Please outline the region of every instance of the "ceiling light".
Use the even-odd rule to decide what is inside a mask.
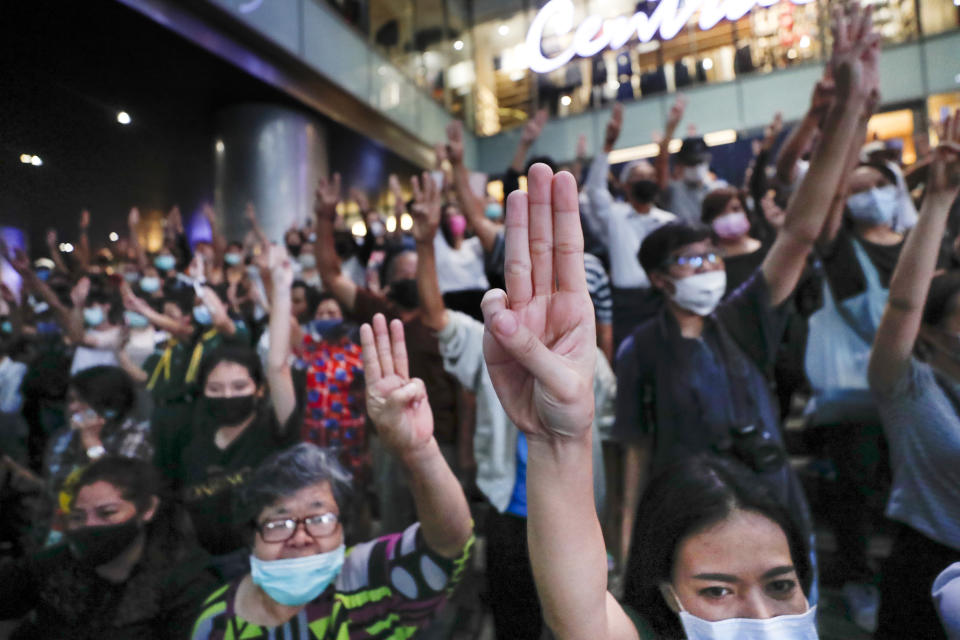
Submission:
[[[60,251],[66,253],[70,253],[74,251],[74,246],[70,243],[60,243],[59,247]]]
[[[34,166],[42,166],[43,162],[39,156],[33,155],[30,160],[30,164]]]
[[[358,237],[364,237],[367,231],[365,223],[361,220],[354,223],[351,228],[351,232],[353,236]]]
[[[222,153],[224,150],[225,146],[222,140],[217,140],[215,144],[215,148],[218,153]]]
[[[508,25],[505,24],[501,24],[498,28],[498,33],[500,36],[504,36],[508,35],[510,30]]]
[[[117,242],[119,239],[119,235],[115,232],[111,232],[108,237],[111,242]]]
[[[127,112],[123,111],[119,111],[116,116],[117,122],[122,125],[127,125],[131,123],[131,117]]]
[[[565,95],[561,97],[560,102],[562,106],[568,106],[572,103],[572,99],[569,95]]]
[[[453,44],[453,48],[458,51],[462,50],[464,47],[464,42],[461,40],[456,40]]]
[[[708,58],[705,58],[702,63],[703,68],[706,70],[711,70],[713,67],[713,63],[712,59]]]
[[[810,47],[811,41],[809,35],[805,35],[800,38],[799,44],[800,48],[805,49]]]
[[[403,213],[400,218],[400,224],[401,230],[405,231],[409,231],[413,226],[413,220],[409,213]]]
[[[30,164],[32,159],[32,155],[28,154],[22,154],[21,153],[20,158],[21,163],[28,164]]]

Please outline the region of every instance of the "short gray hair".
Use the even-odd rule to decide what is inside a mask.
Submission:
[[[279,499],[290,496],[302,489],[325,481],[330,483],[332,492],[340,510],[341,518],[348,512],[348,504],[352,496],[352,474],[338,461],[335,449],[325,449],[308,442],[303,442],[268,457],[251,475],[240,494],[237,513],[242,521],[253,522],[264,509],[276,503]]]

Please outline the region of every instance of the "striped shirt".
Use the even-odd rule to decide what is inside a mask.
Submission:
[[[584,253],[587,287],[595,309],[596,319],[599,324],[611,324],[613,317],[613,309],[610,284],[610,280],[602,263],[595,255]]]
[[[441,557],[430,550],[423,539],[418,522],[402,532],[357,545],[348,550],[343,567],[334,584],[300,610],[296,616],[279,627],[260,627],[241,618],[235,611],[236,593],[242,578],[218,589],[205,602],[193,631],[192,640],[288,639],[305,640],[406,640],[428,623],[443,606],[463,575],[473,543],[472,535],[457,560]]]

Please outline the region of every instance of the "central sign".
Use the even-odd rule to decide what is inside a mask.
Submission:
[[[572,0],[550,0],[536,15],[527,34],[526,43],[530,68],[537,73],[546,73],[560,68],[576,56],[592,57],[606,48],[619,49],[636,36],[640,42],[648,42],[659,32],[662,39],[669,40],[676,36],[696,12],[700,12],[698,25],[701,30],[709,30],[724,19],[734,21],[749,13],[755,6],[770,7],[781,0],[685,0],[681,6],[680,0],[661,0],[651,15],[639,12],[630,17],[623,16],[607,19],[597,15],[590,15],[574,29],[574,5]],[[574,31],[571,45],[553,57],[544,56],[542,48],[543,37],[549,25],[556,36],[564,36]],[[790,0],[794,5],[808,4],[814,0]]]

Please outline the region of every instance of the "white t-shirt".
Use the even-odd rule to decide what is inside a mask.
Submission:
[[[112,327],[105,329],[88,329],[85,334],[85,339],[91,346],[81,345],[76,348],[70,372],[71,376],[83,370],[97,366],[120,366],[115,354],[122,340],[122,331],[120,327]]]
[[[452,249],[439,232],[434,239],[434,247],[436,258],[437,274],[441,293],[476,289],[485,290],[490,288],[485,272],[483,247],[478,237],[474,237],[463,241],[459,250]]]
[[[643,240],[652,232],[661,226],[678,218],[671,213],[655,207],[645,214],[640,214],[627,202],[616,202],[611,205],[608,222],[610,270],[610,280],[615,288],[650,288],[650,282],[639,262],[638,253]]]

